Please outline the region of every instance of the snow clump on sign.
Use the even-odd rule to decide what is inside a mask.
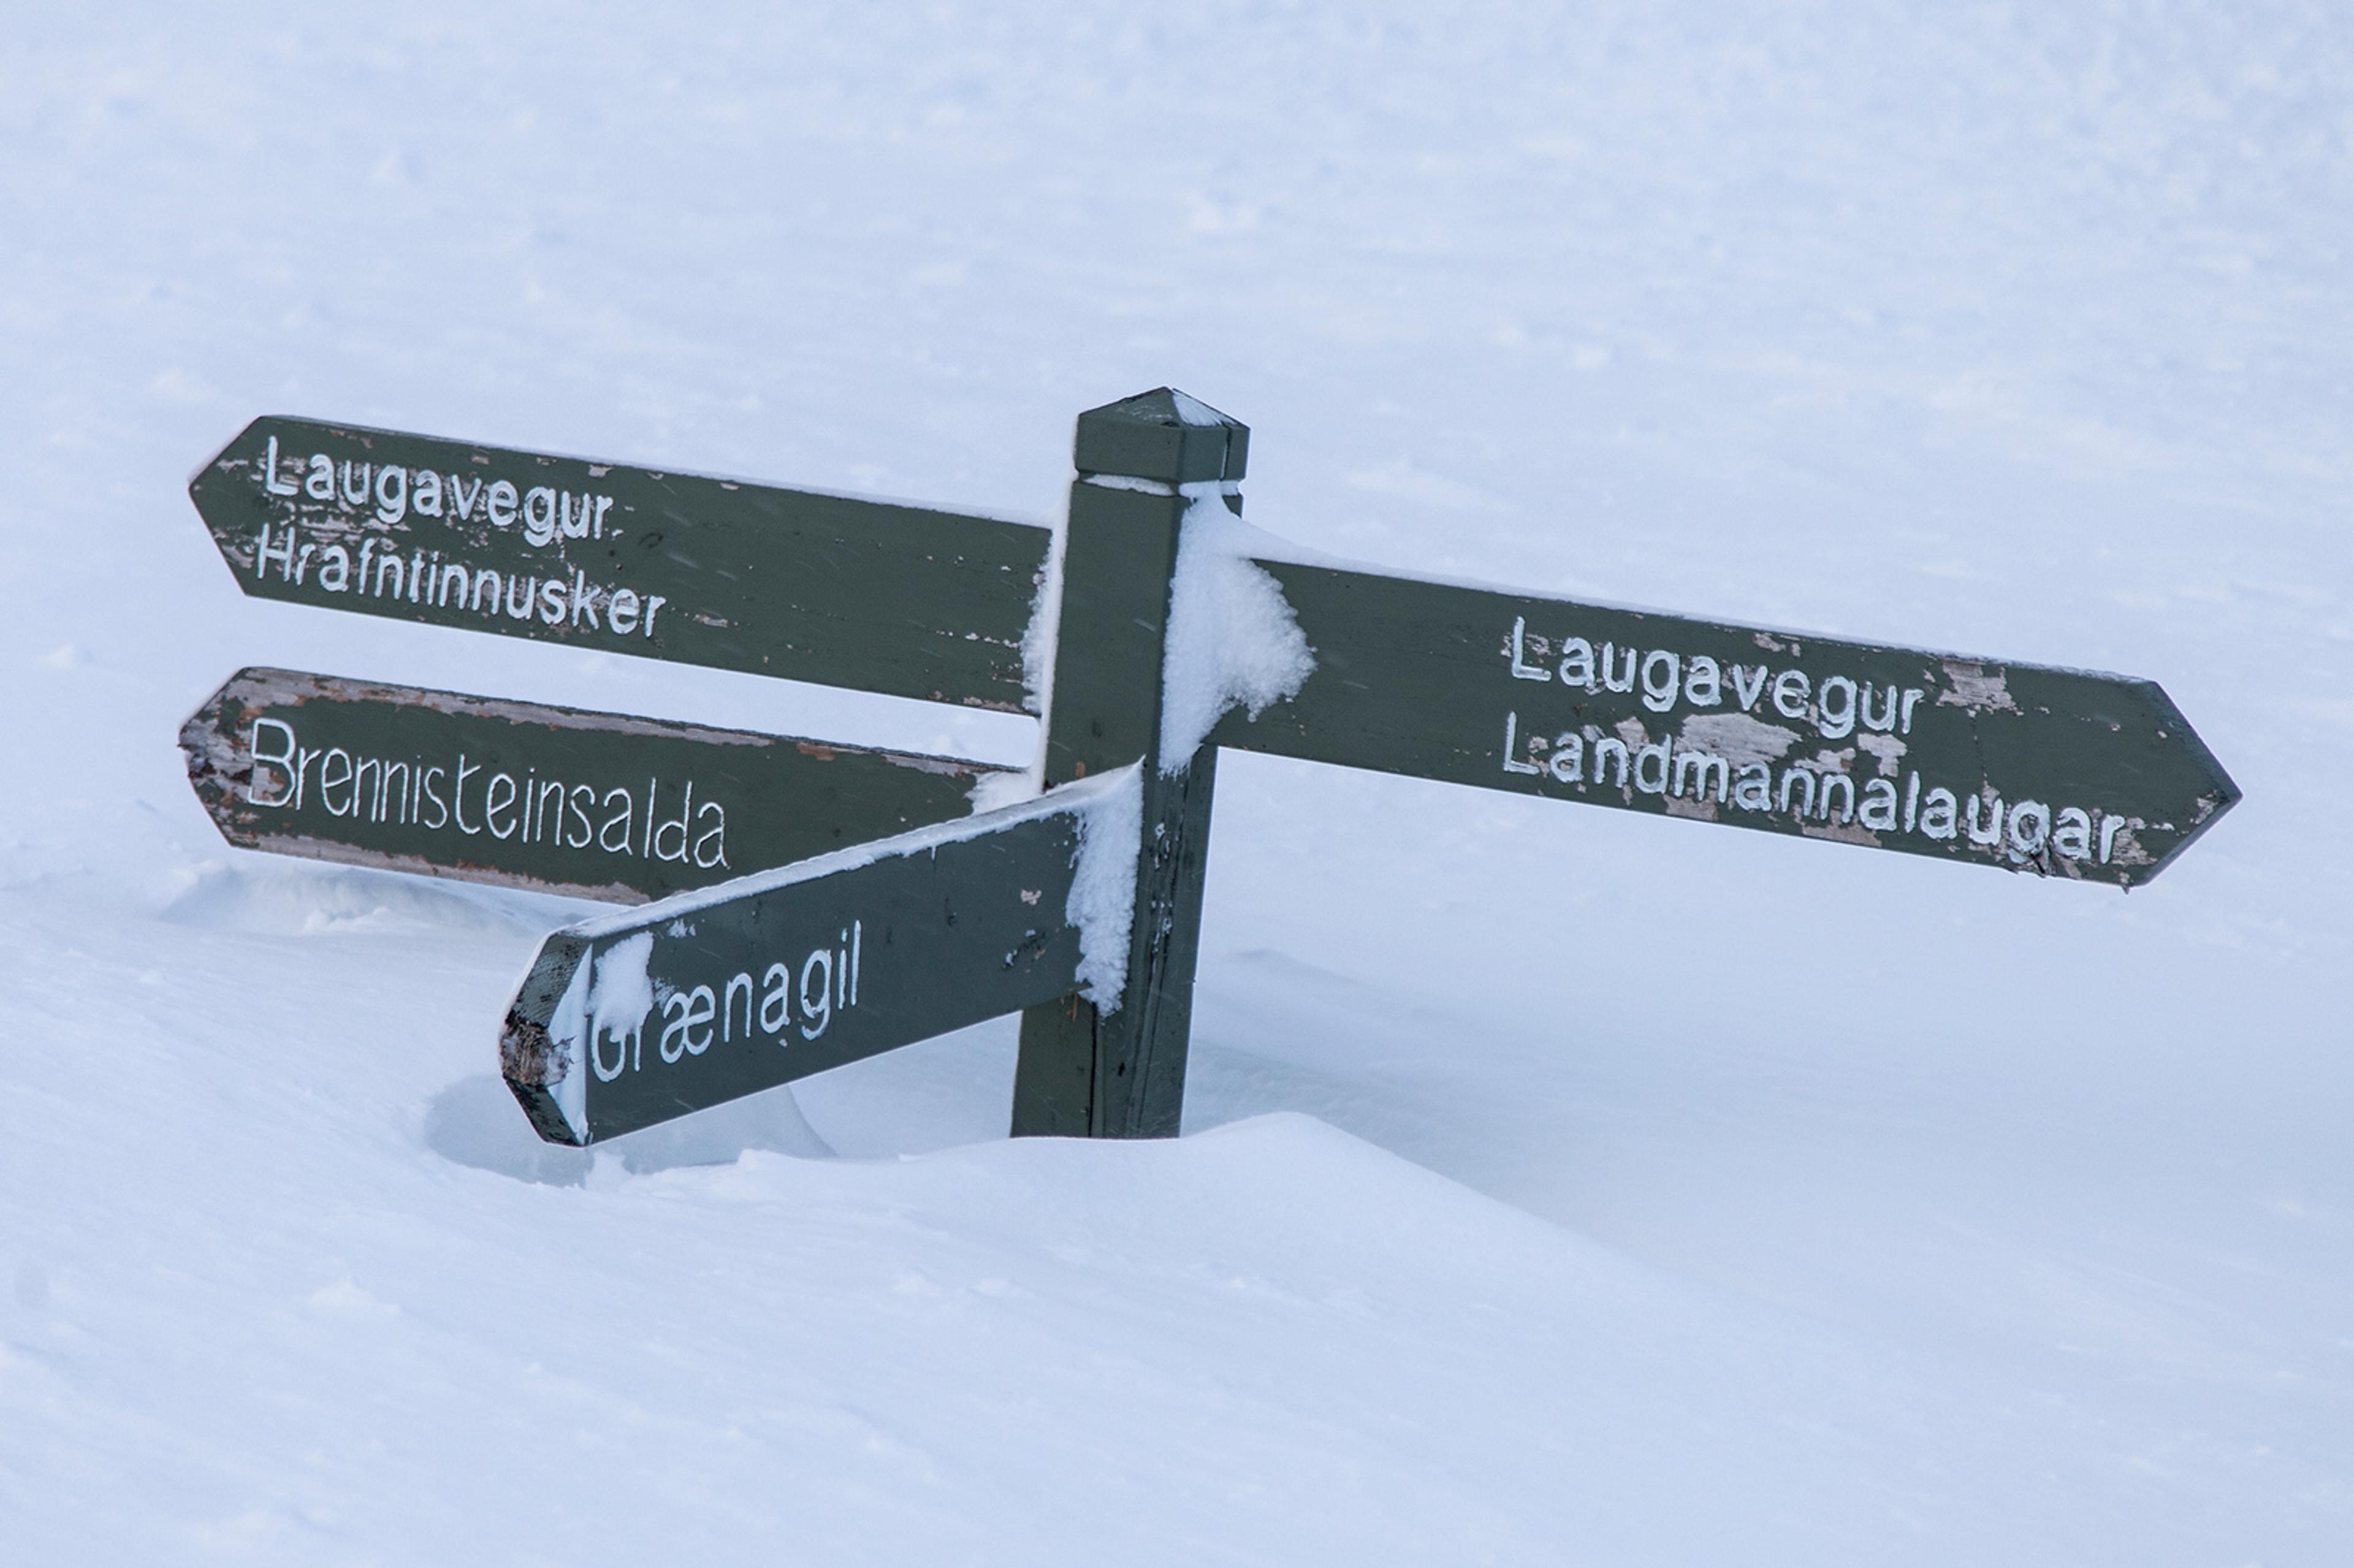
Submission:
[[[1135,764],[1105,778],[1104,793],[1078,815],[1079,847],[1076,855],[1074,878],[1066,906],[1066,920],[1078,930],[1081,952],[1076,978],[1102,1013],[1116,1013],[1123,1004],[1141,842],[1141,778]]]
[[[546,1087],[576,1136],[587,1133],[586,1097],[588,1065],[599,1039],[629,1040],[637,1036],[658,1000],[647,967],[654,943],[651,931],[624,938],[589,960],[579,963],[549,1020],[548,1034],[564,1048],[555,1067],[562,1075],[551,1078]]]
[[[1218,720],[1230,709],[1242,706],[1253,720],[1272,703],[1294,695],[1315,668],[1314,656],[1278,582],[1251,558],[1253,543],[1272,540],[1242,522],[1226,505],[1222,483],[1183,486],[1191,500],[1182,525],[1165,645],[1159,770],[1165,775],[1181,774]]]

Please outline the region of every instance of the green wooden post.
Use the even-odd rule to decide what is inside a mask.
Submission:
[[[1167,387],[1081,414],[1061,586],[1061,617],[1044,753],[1048,788],[1140,761],[1143,778],[1142,832],[1126,989],[1115,1012],[1076,995],[1023,1012],[1012,1122],[1013,1136],[1164,1137],[1179,1132],[1214,774],[1215,747],[1203,745],[1181,772],[1163,774],[1160,751],[1163,666],[1172,585],[1184,514],[1199,495],[1222,493],[1237,513],[1248,440],[1247,428]]]

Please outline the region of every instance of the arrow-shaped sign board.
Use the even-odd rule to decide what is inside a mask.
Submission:
[[[1126,969],[1138,856],[1140,794],[1134,768],[1066,787],[1032,801],[747,877],[569,927],[547,938],[512,1005],[501,1036],[502,1072],[542,1138],[582,1146],[1082,990],[1116,1007]]]
[[[1223,746],[2128,886],[2148,880],[2240,797],[2236,787],[2158,686],[2149,681],[2042,666],[2006,663],[1276,559],[1256,560],[1280,588],[1313,654],[1314,669],[1291,699],[1225,719],[1211,737]]]
[[[246,669],[228,682],[184,726],[180,739],[195,790],[224,837],[240,847],[633,904],[972,813],[977,789],[1009,773],[984,764],[268,669]]]
[[[1168,387],[1081,415],[1059,606],[1039,616],[1051,532],[1034,525],[303,420],[258,419],[195,477],[190,494],[247,594],[1044,717],[1042,774],[1066,787],[1018,806],[966,816],[992,770],[970,764],[270,671],[244,671],[183,731],[193,781],[227,837],[258,848],[655,904],[559,931],[543,946],[502,1030],[503,1072],[542,1137],[583,1145],[1025,1007],[1015,1128],[1134,1136],[1177,1128],[1217,746],[2127,886],[2149,880],[2239,799],[2239,791],[2161,689],[2145,680],[1945,654],[1384,574],[1291,554],[1239,525],[1246,428]],[[1051,663],[1055,713],[1040,714],[1037,691]]]
[[[265,417],[250,425],[193,478],[189,494],[241,588],[249,595],[965,705],[1030,712],[1022,647],[1044,575],[1051,530],[1031,524],[301,419]]]

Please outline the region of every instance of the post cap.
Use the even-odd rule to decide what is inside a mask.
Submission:
[[[1110,474],[1178,484],[1213,481],[1239,482],[1246,470],[1248,428],[1179,390],[1165,387],[1083,412],[1077,421],[1074,462],[1082,475]]]

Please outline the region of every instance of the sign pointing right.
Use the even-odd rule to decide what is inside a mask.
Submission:
[[[1252,718],[1235,713],[1212,733],[1218,745],[2127,886],[2148,881],[2241,797],[2237,788],[2156,683],[2088,672],[1980,660],[1310,564],[1261,558],[1296,616],[1317,664],[1295,695]]]

